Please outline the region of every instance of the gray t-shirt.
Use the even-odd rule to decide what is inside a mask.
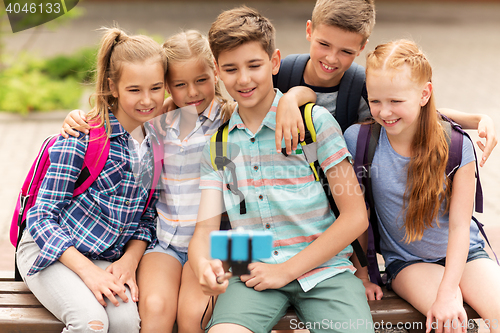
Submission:
[[[421,240],[412,242],[408,244],[404,241],[405,232],[404,227],[403,200],[407,179],[407,165],[410,158],[399,155],[391,146],[384,128],[382,128],[372,164],[371,179],[376,212],[380,223],[379,228],[381,239],[381,251],[387,266],[395,260],[411,261],[418,260],[430,262],[446,257],[448,239],[449,213],[442,215],[442,209],[439,215],[440,228],[433,222],[433,228],[426,229]],[[360,125],[353,125],[347,129],[344,135],[348,148],[354,159],[356,154],[356,146]],[[471,219],[470,240],[470,250],[484,248],[484,242],[480,237],[477,225]],[[464,137],[463,143],[461,167],[475,160],[471,141]]]
[[[336,119],[336,107],[337,99],[338,95],[339,85],[332,87],[319,87],[308,85],[302,82],[302,86],[303,85],[312,89],[316,93],[317,97],[316,104],[325,107]],[[366,100],[361,95],[358,110],[358,122],[364,121],[371,116],[369,106]]]

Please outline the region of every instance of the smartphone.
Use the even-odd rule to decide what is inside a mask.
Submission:
[[[267,231],[246,231],[224,230],[210,232],[210,240],[211,258],[228,262],[231,267],[233,275],[238,275],[249,274],[248,266],[253,260],[270,258],[272,254],[273,242],[273,237],[271,232]]]

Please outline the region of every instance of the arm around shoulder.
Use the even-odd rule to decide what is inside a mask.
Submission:
[[[477,141],[478,146],[483,152],[481,160],[479,162],[480,166],[483,166],[496,145],[498,141],[493,120],[490,116],[483,114],[470,114],[446,108],[440,108],[439,111],[461,125],[465,129],[477,129],[479,137],[486,140],[486,142]]]
[[[278,104],[276,115],[276,129],[275,134],[276,148],[278,152],[281,152],[282,139],[284,139],[286,148],[287,154],[291,154],[292,149],[295,150],[299,141],[299,132],[300,134],[300,141],[303,141],[305,137],[304,124],[300,112],[299,107],[309,102],[315,102],[317,97],[315,92],[310,88],[302,86],[295,86],[283,95]]]
[[[78,131],[88,134],[90,127],[86,121],[86,116],[83,110],[72,110],[66,117],[60,132],[63,137],[68,138],[70,135],[74,137],[78,137],[79,135]]]

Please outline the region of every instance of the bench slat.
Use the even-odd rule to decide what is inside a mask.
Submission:
[[[36,332],[45,333],[52,333],[61,332],[64,327],[65,326],[43,307],[38,308],[0,308],[0,325],[2,333]]]
[[[0,295],[0,308],[11,307],[19,308],[34,307],[43,307],[33,294],[13,293],[9,294],[5,293]]]
[[[374,322],[390,322],[394,323],[403,322],[410,322],[425,321],[425,316],[418,312],[415,308],[405,301],[399,298],[384,298],[383,301],[368,301],[373,319]]]
[[[7,293],[13,293],[11,292],[20,293],[31,293],[31,292],[24,282],[20,281],[0,281],[0,294]]]

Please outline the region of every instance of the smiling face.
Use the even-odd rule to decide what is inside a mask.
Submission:
[[[112,94],[117,100],[117,104],[114,114],[122,126],[130,133],[135,129],[158,114],[161,109],[163,104],[165,91],[164,86],[164,71],[162,65],[157,58],[151,58],[143,62],[133,63],[123,63],[121,71],[121,76],[117,84],[109,79],[109,84]]]
[[[167,88],[174,102],[178,107],[191,106],[195,106],[199,115],[211,104],[215,96],[215,85],[217,81],[216,73],[202,60],[195,57],[186,61],[170,63],[167,75]]]
[[[272,75],[278,73],[280,62],[280,55],[279,50],[275,50],[270,60],[268,55],[259,42],[247,42],[231,50],[221,52],[218,58],[218,63],[217,67],[221,80],[223,81],[227,91],[237,101],[240,112],[251,112],[258,111],[267,112],[271,106],[274,99],[275,93],[273,87]]]
[[[304,79],[307,84],[322,87],[332,87],[338,85],[344,73],[351,65],[354,60],[361,52],[366,44],[363,41],[364,37],[360,34],[343,30],[337,27],[324,24],[320,24],[313,29],[311,21],[307,21],[306,34],[307,39],[310,43],[310,60],[307,64],[304,74]]]
[[[405,65],[398,70],[374,69],[368,71],[366,82],[369,104],[373,118],[385,128],[389,137],[399,137],[404,136],[411,139],[415,133],[418,125],[418,118],[420,113],[421,107],[427,104],[431,95],[432,89],[432,85],[429,81],[421,85],[411,79],[411,74],[409,66]]]

